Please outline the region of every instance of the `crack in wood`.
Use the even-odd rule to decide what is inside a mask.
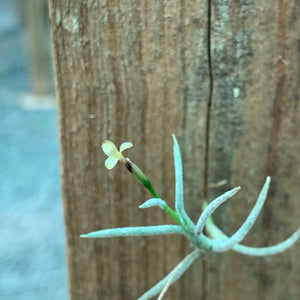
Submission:
[[[208,193],[209,171],[209,166],[210,138],[211,120],[213,97],[213,83],[212,58],[211,47],[212,43],[211,39],[212,39],[211,35],[212,1],[208,0],[208,8],[207,31],[207,50],[208,58],[209,80],[209,94],[207,108],[206,121],[205,144],[205,152],[204,181],[204,185],[203,189],[204,199],[208,199]],[[202,262],[202,300],[207,300],[208,296],[208,276],[207,278],[208,270],[208,264],[205,258]]]
[[[211,0],[208,0],[208,10],[207,33],[207,49],[208,57],[209,79],[210,80],[209,87],[209,94],[207,107],[206,122],[205,145],[205,156],[204,179],[204,198],[208,198],[209,165],[210,140],[211,117],[212,110],[213,94],[213,80],[212,63],[211,50],[212,52],[211,45],[211,25],[212,9],[212,5]]]

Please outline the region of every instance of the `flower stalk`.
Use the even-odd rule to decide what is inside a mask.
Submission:
[[[143,185],[147,188],[154,197],[159,198],[150,181],[148,178],[139,167],[132,162],[129,158],[126,158],[125,161],[125,165],[128,171]]]

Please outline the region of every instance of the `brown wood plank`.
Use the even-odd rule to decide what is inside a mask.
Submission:
[[[212,14],[211,35],[213,75],[213,102],[211,116],[209,181],[214,182],[226,178],[230,184],[211,193],[210,198],[231,187],[241,185],[243,190],[229,204],[218,211],[216,221],[230,234],[234,233],[252,207],[266,175],[272,176],[271,190],[262,215],[245,241],[245,245],[262,246],[271,245],[283,240],[296,230],[299,225],[300,205],[298,199],[300,160],[299,161],[300,139],[299,131],[300,121],[299,94],[300,90],[299,62],[300,54],[299,42],[300,26],[299,19],[300,7],[298,1],[226,1],[212,0],[211,7]],[[251,258],[232,253],[216,256],[208,261],[207,278],[208,299],[298,299],[300,294],[299,285],[299,243],[283,254],[267,258]]]
[[[171,133],[176,133],[183,151],[185,190],[188,210],[194,220],[199,216],[206,184],[224,179],[228,180],[227,186],[209,191],[209,199],[234,186],[241,185],[243,189],[231,202],[216,213],[216,221],[229,234],[234,232],[246,217],[252,207],[266,175],[272,176],[271,192],[262,215],[245,241],[247,245],[266,246],[283,240],[299,226],[300,203],[297,199],[300,163],[299,156],[300,145],[299,70],[299,5],[297,1],[278,0],[274,2],[248,1],[118,1],[96,2],[50,0],[50,9],[60,124],[63,191],[68,249],[68,256],[71,299],[134,299],[164,276],[189,250],[188,242],[179,237],[167,237],[101,240],[81,240],[79,234],[108,227],[160,224],[168,223],[172,221],[157,209],[142,212],[137,206],[151,196],[119,165],[110,172],[104,168],[105,155],[101,152],[101,142],[108,138],[118,144],[129,140],[135,145],[126,154],[146,172],[160,196],[170,204],[174,203],[174,177]],[[199,260],[184,277],[168,291],[165,299],[299,299],[299,244],[286,253],[268,258],[251,258],[230,252],[223,254],[208,256],[204,263]]]
[[[168,217],[157,209],[142,212],[137,206],[151,196],[119,165],[110,172],[104,168],[105,155],[101,151],[102,140],[109,139],[119,145],[125,141],[131,141],[135,145],[126,154],[146,172],[160,196],[174,206],[174,174],[171,133],[176,133],[182,147],[185,166],[186,196],[194,218],[199,216],[193,211],[200,208],[201,187],[203,186],[206,116],[209,91],[209,79],[207,49],[207,1],[201,1],[66,1],[50,0],[50,9],[58,101],[61,142],[63,192],[67,240],[70,289],[71,299],[135,299],[165,275],[190,251],[188,243],[180,237],[137,238],[101,240],[80,239],[79,234],[110,227],[161,224],[173,222]],[[194,298],[201,296],[201,264],[197,264],[184,278],[168,291],[166,299]]]

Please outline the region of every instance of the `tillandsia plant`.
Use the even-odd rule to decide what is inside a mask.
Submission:
[[[195,225],[185,211],[184,203],[182,163],[180,149],[176,138],[173,134],[174,148],[175,176],[176,181],[175,186],[175,211],[167,205],[167,203],[158,196],[148,178],[139,167],[134,164],[131,160],[123,156],[122,151],[132,147],[132,144],[128,142],[122,143],[119,151],[112,142],[106,141],[101,145],[104,152],[108,157],[105,162],[106,169],[112,169],[119,161],[124,164],[128,171],[132,173],[136,179],[146,187],[154,197],[138,207],[143,209],[158,206],[171,216],[177,225],[163,225],[136,227],[114,228],[97,231],[81,235],[84,238],[101,238],[131,236],[141,236],[167,234],[181,234],[188,238],[194,250],[187,256],[165,277],[139,298],[141,300],[149,299],[160,293],[158,300],[162,298],[168,287],[178,279],[200,255],[206,252],[223,252],[228,250],[232,250],[246,255],[255,256],[267,256],[276,254],[284,251],[293,245],[298,239],[300,235],[300,227],[294,234],[284,241],[273,246],[258,248],[245,246],[240,244],[253,225],[259,214],[263,206],[266,199],[271,179],[267,177],[256,203],[246,220],[238,230],[229,238],[221,229],[219,229],[215,224],[211,216],[219,206],[238,192],[241,187],[237,187],[221,195],[208,204],[205,202],[203,206],[203,211]],[[203,233],[206,228],[207,236]]]

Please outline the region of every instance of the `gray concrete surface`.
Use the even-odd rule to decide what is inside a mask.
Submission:
[[[19,104],[23,94],[30,92],[30,86],[28,66],[26,51],[26,41],[23,30],[19,25],[14,10],[14,1],[0,1],[0,168],[0,292],[0,299],[9,300],[62,300],[67,299],[67,277],[65,253],[65,242],[59,171],[59,150],[57,120],[57,113],[55,109],[29,109]]]

